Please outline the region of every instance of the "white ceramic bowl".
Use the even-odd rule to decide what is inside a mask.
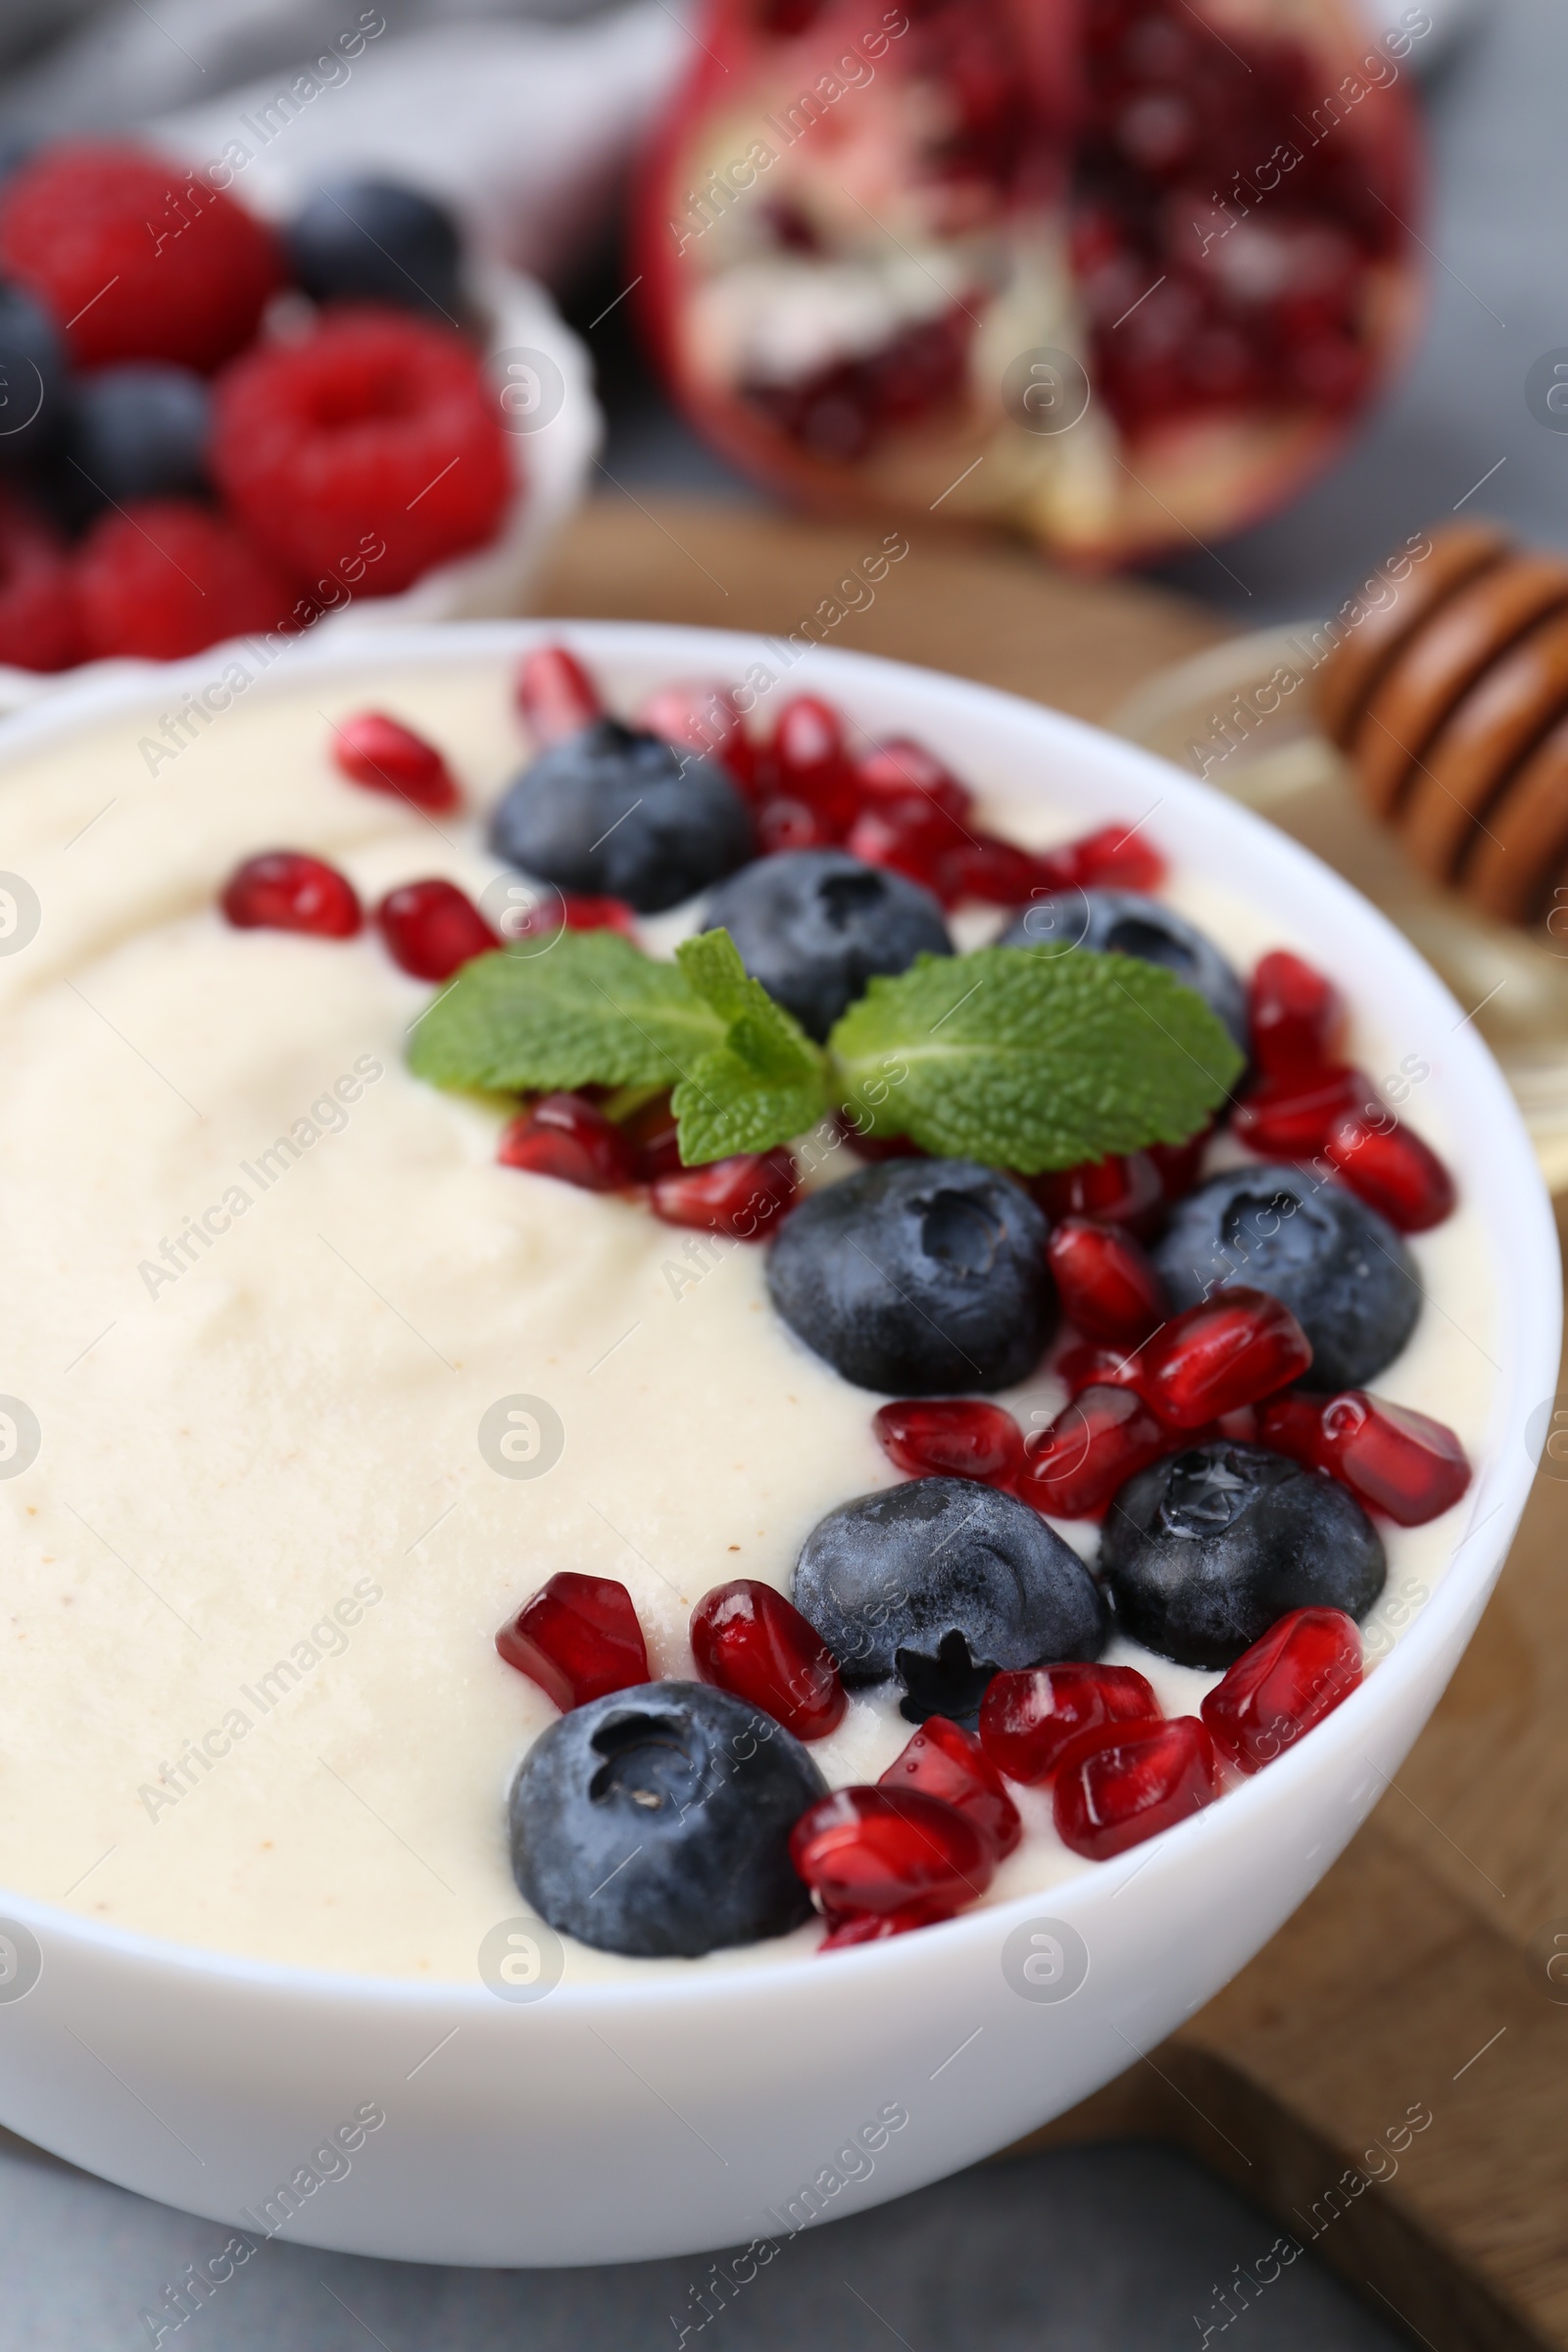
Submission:
[[[782,691],[820,690],[872,730],[914,734],[990,788],[1045,795],[1084,826],[1141,813],[1175,860],[1205,868],[1317,951],[1394,1036],[1428,1058],[1462,1187],[1482,1210],[1494,1258],[1496,1396],[1457,1556],[1402,1640],[1356,1693],[1298,1746],[1188,1824],[1051,1890],[878,1945],[677,1982],[560,1987],[536,2003],[507,2003],[482,1984],[346,1978],[173,1947],[0,1890],[0,1912],[37,1938],[42,1972],[24,1997],[0,2001],[0,2119],[56,2153],[162,2201],[253,2228],[275,2184],[299,2180],[289,2237],[371,2255],[488,2265],[571,2265],[722,2247],[882,2201],[971,2163],[1069,2106],[1148,2050],[1247,1962],[1325,1872],[1387,1786],[1453,1670],[1500,1565],[1532,1477],[1525,1425],[1557,1382],[1559,1286],[1554,1226],[1518,1112],[1473,1026],[1401,936],[1329,870],[1258,819],[1137,749],[1050,710],[943,675],[815,648],[789,664]],[[777,641],[628,624],[567,624],[564,633],[620,697],[673,674],[787,671]],[[560,629],[489,624],[302,644],[290,662],[320,674],[517,651]],[[0,810],[5,747],[59,738],[86,717],[139,707],[147,686],[120,679],[82,685],[11,721],[0,746]],[[364,2105],[386,2118],[342,2166],[312,2155]],[[198,662],[157,680],[161,703],[205,673]]]

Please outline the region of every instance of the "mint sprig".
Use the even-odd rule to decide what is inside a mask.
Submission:
[[[824,1053],[745,970],[731,939],[720,929],[682,943],[675,963],[654,962],[613,932],[564,933],[547,955],[491,954],[466,966],[416,1025],[409,1060],[416,1073],[441,1085],[524,1093],[595,1085],[672,1087],[682,1159],[689,1165],[787,1142],[841,1104],[863,1131],[906,1135],[925,1149],[1032,1174],[1188,1137],[1200,1127],[1240,1074],[1244,1058],[1208,1004],[1166,970],[1115,954],[989,948],[959,957],[922,957],[905,974],[877,979],[835,1026]]]

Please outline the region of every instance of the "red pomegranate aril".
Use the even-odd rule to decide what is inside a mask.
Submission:
[[[736,1241],[767,1241],[798,1199],[800,1178],[789,1150],[779,1146],[762,1154],[742,1154],[660,1177],[653,1184],[650,1203],[656,1215],[672,1224],[717,1231]]]
[[[995,1872],[995,1850],[990,1839],[956,1807],[920,1791],[860,1785],[838,1788],[807,1810],[790,1835],[790,1855],[796,1870],[830,1914],[896,1914],[914,1902],[956,1909],[983,1893]]]
[[[458,808],[461,796],[440,750],[413,730],[387,714],[371,710],[348,717],[333,729],[333,759],[341,773],[353,782],[402,798],[421,809],[437,813]]]
[[[1197,1717],[1187,1716],[1152,1723],[1107,1724],[1075,1736],[1058,1758],[1053,1793],[1054,1819],[1058,1836],[1071,1850],[1092,1860],[1105,1860],[1179,1823],[1209,1802],[1217,1792],[1214,1752],[1208,1729]]]
[[[412,976],[432,981],[443,981],[475,956],[501,949],[502,942],[466,895],[448,880],[433,878],[404,885],[387,894],[374,910],[374,919],[396,963]]]
[[[906,739],[895,739],[873,748],[854,765],[855,788],[862,807],[878,807],[886,803],[899,804],[913,797],[928,802],[949,818],[962,822],[972,809],[972,795],[935,757],[922,747]]]
[[[1401,1232],[1421,1232],[1444,1221],[1455,1206],[1456,1191],[1451,1175],[1438,1155],[1407,1127],[1371,1120],[1352,1111],[1334,1122],[1323,1146],[1324,1154],[1348,1189]]]
[[[1181,1431],[1192,1431],[1237,1407],[1257,1401],[1299,1378],[1311,1364],[1312,1348],[1298,1321],[1283,1302],[1271,1295],[1243,1285],[1217,1289],[1209,1298],[1173,1319],[1143,1350],[1139,1359],[1138,1391],[1162,1421]]]
[[[1015,1805],[1004,1788],[1001,1773],[976,1737],[942,1715],[932,1715],[920,1726],[892,1764],[879,1776],[878,1787],[891,1789],[915,1789],[949,1803],[966,1816],[991,1841],[999,1860],[1013,1850],[1022,1838],[1022,1823]]]
[[[220,908],[228,923],[239,928],[270,928],[339,939],[355,936],[363,926],[363,910],[352,885],[337,869],[307,853],[276,851],[255,856],[237,867],[220,896]]]
[[[1010,906],[1024,906],[1040,886],[1040,859],[1014,844],[989,835],[978,835],[952,848],[943,871],[944,897],[953,901],[968,897],[984,904]]]
[[[1074,1518],[1098,1516],[1126,1480],[1172,1448],[1170,1435],[1131,1387],[1087,1386],[1045,1430],[1026,1441],[1024,1465],[1016,1482],[1016,1494],[1038,1511],[1057,1517]]]
[[[1267,1079],[1300,1081],[1335,1065],[1345,1026],[1345,1003],[1332,982],[1301,958],[1284,950],[1264,955],[1253,971],[1249,989],[1249,1020],[1253,1060]]]
[[[1007,1778],[1025,1785],[1037,1785],[1052,1776],[1065,1747],[1079,1733],[1109,1723],[1159,1720],[1162,1712],[1152,1686],[1138,1670],[1076,1662],[1064,1662],[997,1674],[987,1688],[979,1715],[979,1740],[988,1758]]]
[[[1155,1167],[1166,1202],[1175,1202],[1191,1193],[1201,1176],[1204,1157],[1214,1131],[1211,1125],[1179,1145],[1154,1144],[1148,1147],[1147,1155]]]
[[[635,1162],[632,1149],[622,1131],[580,1095],[560,1093],[544,1097],[511,1122],[504,1132],[497,1154],[501,1164],[552,1177],[596,1193],[626,1188],[634,1181]]]
[[[819,697],[801,696],[784,705],[763,763],[778,796],[803,801],[841,830],[853,822],[856,812],[855,785],[839,714]]]
[[[1115,823],[1039,855],[1039,886],[1055,891],[1078,887],[1118,887],[1145,894],[1157,890],[1166,876],[1166,862],[1160,852],[1134,828]]]
[[[731,691],[720,683],[707,679],[670,682],[653,691],[637,709],[634,724],[680,749],[690,750],[714,760],[745,789],[749,789],[755,770],[755,754]]]
[[[735,1579],[710,1591],[692,1612],[691,1639],[700,1678],[762,1709],[804,1741],[825,1737],[841,1721],[848,1703],[835,1659],[809,1622],[776,1589],[755,1580]]]
[[[1147,1338],[1167,1316],[1168,1304],[1161,1280],[1146,1252],[1131,1235],[1108,1224],[1071,1216],[1054,1226],[1047,1246],[1047,1261],[1056,1284],[1063,1313],[1087,1339],[1124,1347],[1135,1346]]]
[[[564,646],[553,644],[534,649],[519,662],[515,682],[515,697],[522,716],[541,747],[564,739],[603,714],[603,706],[595,685],[580,662]]]
[[[842,837],[842,827],[827,815],[800,799],[774,794],[761,802],[757,814],[757,836],[760,849],[765,856],[788,851],[835,846]]]
[[[959,1476],[1004,1489],[1010,1488],[1023,1461],[1023,1435],[1014,1417],[1003,1407],[975,1398],[899,1400],[880,1407],[872,1418],[872,1429],[888,1457],[910,1477]]]
[[[496,1648],[504,1660],[538,1684],[564,1712],[650,1679],[645,1640],[627,1588],[613,1580],[565,1571],[553,1575],[521,1611],[496,1634]]]
[[[671,1107],[670,1095],[666,1092],[656,1097],[618,1122],[633,1154],[633,1171],[637,1182],[651,1183],[662,1177],[680,1175],[683,1171],[678,1143],[678,1123]]]
[[[954,853],[953,839],[939,812],[930,813],[908,804],[891,804],[887,808],[863,810],[856,817],[845,840],[846,849],[864,862],[900,873],[947,901],[953,897],[944,868]]]
[[[1297,1077],[1264,1080],[1237,1102],[1231,1117],[1236,1139],[1264,1157],[1305,1160],[1323,1150],[1333,1128],[1349,1112],[1358,1112],[1376,1102],[1375,1090],[1365,1075],[1346,1065],[1334,1065]]]
[[[1258,1443],[1309,1468],[1330,1468],[1325,1452],[1321,1414],[1330,1399],[1321,1394],[1294,1391],[1273,1396],[1257,1407]]]
[[[1362,1644],[1357,1625],[1346,1612],[1330,1607],[1305,1607],[1289,1612],[1234,1662],[1201,1701],[1201,1716],[1216,1748],[1245,1774],[1254,1773],[1330,1713],[1362,1680]]]
[[[955,1906],[933,1903],[913,1903],[888,1913],[863,1912],[826,1915],[829,1931],[818,1947],[819,1952],[833,1951],[879,1940],[940,1923],[954,1916]]]
[[[1349,1391],[1329,1398],[1319,1409],[1319,1464],[1344,1481],[1364,1503],[1405,1527],[1424,1524],[1455,1504],[1468,1488],[1473,1473],[1455,1433],[1431,1417],[1361,1391]]]
[[[1069,1348],[1058,1357],[1052,1368],[1066,1387],[1070,1399],[1080,1396],[1086,1389],[1102,1386],[1136,1389],[1138,1380],[1137,1352],[1089,1344],[1081,1344]]]
[[[1070,1216],[1085,1216],[1125,1227],[1142,1239],[1150,1237],[1161,1221],[1166,1197],[1159,1169],[1150,1152],[1142,1152],[1127,1155],[1112,1155],[1064,1170],[1048,1172],[1029,1180],[1026,1187],[1054,1222]]]
[[[514,940],[559,936],[563,930],[581,931],[612,929],[629,938],[635,938],[635,915],[628,904],[612,897],[584,894],[561,893],[549,888],[536,904],[507,917],[508,938]]]

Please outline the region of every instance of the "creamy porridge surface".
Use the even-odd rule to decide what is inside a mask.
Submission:
[[[485,1932],[523,1909],[506,1860],[504,1795],[521,1753],[556,1716],[547,1698],[495,1655],[495,1628],[563,1567],[620,1578],[637,1603],[656,1675],[690,1674],[689,1610],[711,1585],[740,1574],[787,1586],[799,1544],[823,1511],[895,1476],[869,1430],[875,1401],[808,1355],[768,1308],[759,1249],[704,1250],[637,1205],[495,1165],[500,1107],[437,1094],[404,1069],[406,1032],[433,992],[396,971],[372,931],[348,944],[225,926],[214,899],[235,862],[268,847],[305,847],[341,864],[368,903],[397,882],[443,873],[475,892],[496,875],[474,822],[432,821],[340,780],[328,761],[328,721],[368,706],[388,708],[441,743],[476,806],[492,800],[524,750],[499,661],[257,689],[151,777],[139,750],[153,708],[14,755],[0,769],[0,866],[37,893],[38,934],[0,962],[1,1391],[36,1417],[37,1458],[0,1483],[0,1886],[142,1933],[284,1962],[472,1982]],[[1466,1208],[1412,1245],[1434,1302],[1378,1391],[1446,1420],[1473,1452],[1486,1433],[1492,1309],[1484,1237]],[[1441,1577],[1469,1516],[1465,1503],[1424,1529],[1386,1529],[1390,1585],[1371,1624],[1386,1642]],[[483,1415],[515,1396],[542,1398],[561,1420],[562,1456],[540,1477],[500,1476],[477,1442]],[[891,1701],[862,1695],[815,1754],[830,1783],[874,1778],[909,1736]],[[1178,874],[1168,894],[1246,967],[1268,945],[1313,950],[1199,877]],[[1087,1868],[1055,1841],[1046,1794],[1015,1790],[1028,1834],[987,1898],[1000,1901]],[[643,1962],[568,1946],[568,1976],[746,1966],[816,1940],[809,1928],[788,1940],[692,1962]],[[1172,1707],[1193,1705],[1212,1678],[1163,1664],[1120,1642]],[[1352,1047],[1369,1071],[1396,1070],[1403,1052],[1359,1005]],[[1026,1424],[1061,1401],[1046,1375],[1006,1398]],[[1046,806],[1004,820],[1037,839],[1073,829]],[[1419,1089],[1403,1114],[1443,1147]]]

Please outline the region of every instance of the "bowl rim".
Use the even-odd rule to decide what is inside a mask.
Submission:
[[[251,684],[272,694],[303,672],[464,668],[514,658],[538,643],[563,641],[607,670],[661,662],[664,674],[700,668],[738,678],[755,662],[770,668],[774,689],[781,643],[791,644],[789,691],[819,685],[854,713],[858,686],[937,695],[960,728],[965,716],[1038,729],[1043,754],[1142,779],[1172,836],[1184,814],[1209,830],[1218,820],[1247,849],[1246,871],[1298,881],[1374,940],[1399,978],[1398,1000],[1446,1017],[1452,1058],[1442,1091],[1470,1100],[1464,1139],[1498,1169],[1512,1197],[1511,1255],[1559,1269],[1556,1223],[1521,1116],[1495,1062],[1461,1006],[1408,940],[1348,881],[1263,818],[1143,747],[1043,703],[923,664],[753,632],[673,623],[533,616],[519,619],[414,624],[318,639],[313,631],[291,642]],[[1556,1394],[1562,1318],[1561,1281],[1508,1281],[1494,1232],[1497,1335],[1508,1324],[1491,1405],[1487,1453],[1469,1494],[1470,1515],[1430,1596],[1377,1669],[1305,1740],[1186,1821],[1103,1863],[1090,1864],[1051,1886],[967,1910],[934,1930],[843,1951],[813,1980],[828,1985],[844,1971],[919,1972],[923,1954],[964,1961],[1022,1923],[1055,1911],[1095,1914],[1148,1865],[1177,1871],[1196,1843],[1232,1822],[1238,1837],[1305,1781],[1345,1765],[1352,1748],[1372,1773],[1392,1784],[1365,1752],[1378,1716],[1395,1714],[1472,1609],[1478,1614],[1506,1554],[1498,1540],[1460,1568],[1476,1540],[1499,1518],[1510,1540],[1536,1472],[1522,1425],[1532,1403]],[[474,2018],[506,2009],[481,1982],[373,1975],[212,1949],[103,1922],[0,1885],[6,1915],[88,1955],[224,1986],[350,2009],[460,2010]],[[192,693],[248,649],[242,638],[167,666],[82,677],[0,719],[0,794],[10,760],[119,713]],[[564,2019],[646,2001],[658,2010],[812,1983],[816,1950],[719,1971],[556,1985],[547,2012]]]

